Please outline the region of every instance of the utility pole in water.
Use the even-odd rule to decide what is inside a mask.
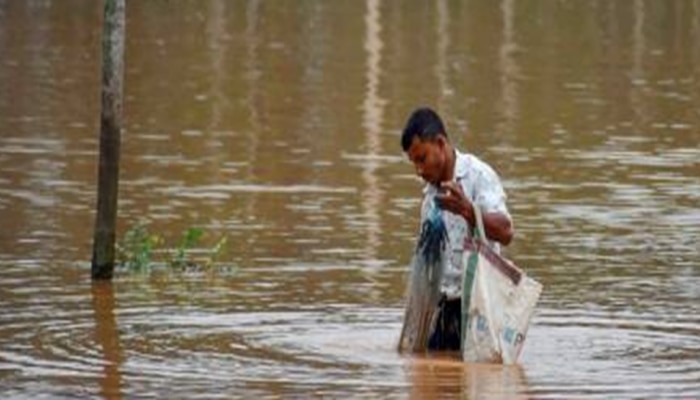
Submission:
[[[94,236],[91,273],[92,279],[108,280],[112,278],[114,269],[117,204],[118,193],[121,121],[125,24],[125,0],[104,0],[104,14],[102,40],[102,81],[98,180],[97,209]]]

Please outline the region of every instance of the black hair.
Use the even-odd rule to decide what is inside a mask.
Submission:
[[[438,114],[433,109],[426,107],[415,109],[409,118],[403,131],[401,139],[401,144],[404,152],[407,152],[413,141],[415,135],[422,141],[436,138],[437,136],[442,135],[447,139],[447,134],[442,121]]]

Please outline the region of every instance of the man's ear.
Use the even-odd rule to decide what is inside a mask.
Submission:
[[[438,145],[441,149],[443,149],[447,143],[446,138],[444,135],[437,135],[435,139]]]

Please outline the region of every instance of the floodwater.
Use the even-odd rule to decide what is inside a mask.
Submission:
[[[225,234],[230,242],[220,261],[233,267],[233,273],[118,273],[112,285],[90,285],[89,272],[95,201],[99,101],[101,1],[0,1],[0,385],[1,398],[157,398],[310,397],[431,398],[439,395],[466,398],[700,398],[700,1],[460,1],[409,2],[351,1],[128,1],[124,122],[119,212],[119,234],[145,217],[153,230],[175,239],[186,227],[203,227],[210,243]],[[394,351],[400,328],[407,266],[415,237],[421,185],[399,149],[399,132],[410,110],[425,103],[441,111],[454,142],[492,164],[503,178],[518,235],[506,253],[545,286],[519,365],[465,365],[451,359],[401,356]]]

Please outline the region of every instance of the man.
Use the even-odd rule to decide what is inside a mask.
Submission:
[[[414,165],[417,173],[426,183],[421,213],[421,222],[426,219],[435,198],[435,203],[444,210],[443,216],[448,236],[446,248],[447,264],[441,284],[442,293],[435,327],[429,338],[428,349],[433,350],[460,350],[460,345],[462,258],[465,238],[469,236],[475,223],[474,207],[480,207],[486,236],[490,245],[496,252],[500,252],[500,244],[508,245],[514,235],[511,218],[506,207],[506,196],[498,176],[491,167],[473,155],[457,151],[450,142],[442,121],[436,112],[429,108],[421,108],[414,111],[406,123],[401,140],[402,148]]]

